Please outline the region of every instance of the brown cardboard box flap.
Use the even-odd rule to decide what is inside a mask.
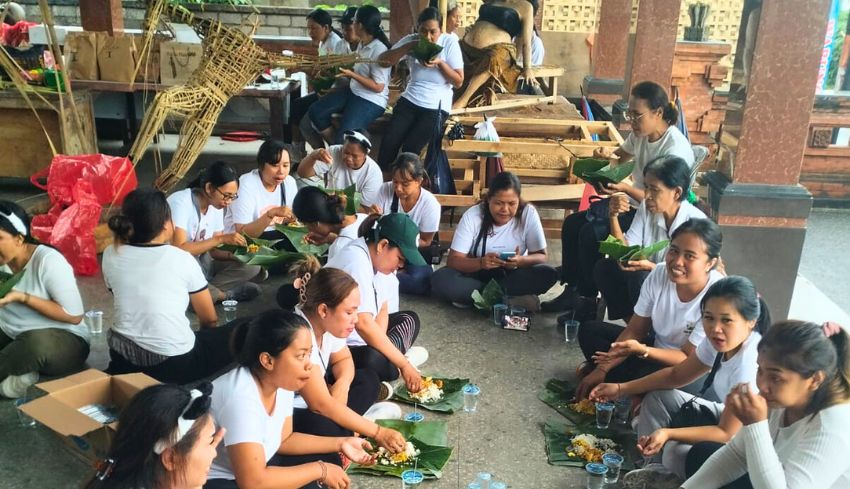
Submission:
[[[100,379],[106,378],[110,375],[96,369],[90,369],[63,378],[36,384],[37,387],[46,392],[51,393]]]
[[[35,400],[21,406],[22,411],[58,433],[67,436],[82,436],[104,426],[102,424],[53,397],[49,395]]]

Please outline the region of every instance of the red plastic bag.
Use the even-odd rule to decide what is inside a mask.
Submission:
[[[67,207],[75,202],[73,195],[74,188],[77,182],[81,180],[89,182],[94,196],[101,205],[111,204],[114,200],[116,204],[121,204],[128,193],[136,188],[138,183],[132,162],[128,158],[111,156],[100,154],[91,154],[87,155],[55,155],[49,167],[33,175],[30,180],[33,185],[47,191],[52,204]],[[41,185],[37,180],[47,176],[47,186]]]

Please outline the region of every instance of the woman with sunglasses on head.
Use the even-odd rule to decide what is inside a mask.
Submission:
[[[106,458],[98,464],[96,473],[82,488],[87,489],[131,489],[146,488],[169,489],[199,489],[206,483],[211,464],[216,455],[216,450],[225,433],[223,428],[217,428],[209,411],[212,386],[209,382],[203,382],[194,389],[172,384],[155,385],[141,390],[132,398],[119,417],[118,427]]]
[[[359,130],[349,130],[344,132],[344,137],[341,144],[315,150],[300,163],[297,170],[298,175],[306,185],[318,185],[328,189],[342,190],[354,184],[356,191],[362,194],[362,206],[367,208],[377,203],[378,193],[383,182],[383,176],[380,168],[377,164],[369,155],[372,145],[368,138]]]
[[[291,168],[291,148],[288,144],[271,139],[264,142],[258,150],[257,159],[258,168],[239,177],[238,196],[234,193],[229,195],[233,199],[225,217],[226,231],[240,233],[256,238],[271,239],[280,239],[284,236],[275,229],[275,225],[288,223],[294,220],[291,207],[298,190],[295,180],[290,174]]]
[[[197,178],[188,184],[186,189],[176,192],[168,197],[174,228],[171,244],[188,252],[197,258],[209,282],[210,292],[215,303],[225,300],[249,301],[261,293],[259,285],[249,281],[253,279],[261,279],[262,267],[246,265],[235,259],[231,253],[217,249],[221,245],[248,246],[244,236],[236,232],[224,233],[224,213],[239,191],[239,182],[236,172],[226,162],[218,161],[201,171]]]
[[[688,454],[687,471],[690,477],[680,486],[685,489],[745,488],[758,489],[844,489],[850,486],[850,392],[850,336],[836,323],[817,324],[790,320],[773,324],[758,345],[757,393],[748,383],[736,386],[726,398],[726,407],[743,425],[740,432],[726,445],[708,442],[695,445]]]
[[[623,182],[596,189],[603,194],[626,193],[630,209],[617,215],[621,229],[629,229],[637,208],[644,197],[644,168],[652,161],[662,156],[675,156],[684,160],[690,169],[694,163],[694,154],[690,144],[676,126],[679,114],[660,85],[649,81],[639,83],[632,88],[626,118],[631,123],[632,131],[622,146],[614,150],[606,147],[595,150],[594,157],[612,160],[612,164],[622,164],[634,159],[635,167],[631,174],[632,184]],[[598,243],[611,233],[607,216],[600,217],[599,222],[588,222],[588,211],[570,214],[564,221],[561,234],[562,246],[561,282],[567,286],[558,298],[543,304],[543,310],[552,312],[575,311],[575,317],[581,319],[594,318],[596,313],[598,288],[593,276],[594,266],[602,257],[598,251]]]
[[[28,388],[38,381],[40,375],[63,376],[81,368],[89,353],[89,331],[82,323],[84,308],[72,267],[61,253],[49,246],[41,244],[32,237],[29,217],[21,207],[10,201],[0,200],[0,272],[7,275],[23,273],[20,279],[8,293],[0,299],[0,396],[11,398],[25,397]]]

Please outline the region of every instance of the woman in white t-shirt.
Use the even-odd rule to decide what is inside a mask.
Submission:
[[[257,169],[239,176],[239,195],[233,200],[225,216],[225,231],[242,233],[252,237],[266,239],[280,239],[285,236],[275,230],[276,225],[289,223],[294,220],[291,207],[298,190],[295,180],[290,174],[291,164],[291,155],[290,146],[280,141],[271,139],[264,142],[260,147],[257,154]],[[281,243],[289,243],[285,240]]]
[[[436,271],[432,277],[432,293],[438,297],[463,307],[471,305],[473,291],[482,289],[492,278],[497,281],[507,296],[515,296],[537,296],[546,292],[557,281],[557,271],[547,264],[546,240],[540,218],[535,208],[521,199],[521,184],[517,176],[509,172],[501,172],[491,180],[486,198],[479,204],[466,211],[456,228],[446,266]]]
[[[188,252],[197,258],[209,282],[210,292],[215,303],[227,300],[248,301],[258,296],[261,290],[258,284],[249,281],[256,278],[261,279],[262,267],[247,265],[234,258],[232,253],[217,249],[221,245],[248,246],[244,236],[237,232],[224,233],[224,214],[229,204],[236,199],[239,188],[238,176],[232,167],[223,161],[218,161],[201,171],[198,177],[187,185],[186,189],[176,192],[168,197],[174,229],[171,244]]]
[[[344,133],[343,144],[317,149],[302,160],[298,167],[297,172],[305,186],[316,185],[329,189],[342,190],[354,185],[356,191],[362,194],[361,206],[367,208],[375,204],[380,187],[383,182],[383,176],[379,167],[369,155],[372,145],[368,138],[360,131],[350,130]]]
[[[356,63],[352,69],[340,68],[340,76],[350,78],[349,86],[332,92],[323,97],[311,106],[307,114],[315,130],[321,133],[326,141],[333,144],[341,144],[343,140],[343,132],[350,130],[366,130],[371,123],[385,112],[388,101],[390,74],[390,69],[377,63]],[[381,14],[377,7],[365,5],[358,8],[355,17],[353,26],[360,40],[357,53],[361,59],[377,60],[391,45],[381,26]],[[343,115],[338,130],[334,131],[332,124],[332,115],[339,112]]]
[[[760,300],[752,283],[744,277],[730,276],[715,282],[702,298],[700,306],[702,313],[701,326],[705,333],[705,339],[683,362],[638,379],[623,383],[603,383],[594,388],[589,397],[595,401],[614,401],[621,397],[645,394],[638,419],[639,448],[645,458],[658,462],[681,478],[685,476],[685,458],[691,446],[696,442],[705,441],[727,442],[741,427],[740,421],[724,412],[723,401],[734,386],[743,383],[755,383],[757,367],[757,348],[762,332],[767,330],[771,320],[766,307]],[[701,394],[694,402],[708,408],[714,415],[717,422],[703,426],[670,428],[672,417],[694,396],[678,389],[698,380],[710,370],[709,377],[702,383]]]
[[[679,115],[661,85],[651,82],[640,82],[632,88],[627,116],[633,130],[622,146],[613,151],[609,148],[598,148],[593,156],[612,160],[612,164],[626,162],[634,158],[635,166],[631,176],[632,183],[622,182],[596,190],[604,194],[620,192],[627,194],[631,209],[617,215],[621,229],[628,229],[644,194],[643,169],[652,161],[662,156],[676,156],[683,159],[691,168],[694,163],[694,154],[689,142],[675,126]],[[562,295],[543,305],[544,310],[553,312],[562,311],[575,311],[578,319],[592,317],[596,310],[598,290],[593,275],[594,266],[601,257],[598,251],[598,242],[605,239],[610,232],[609,220],[601,215],[592,223],[587,219],[594,214],[583,211],[568,215],[562,226],[562,255],[561,282],[567,286]]]
[[[583,376],[575,395],[580,399],[585,398],[595,386],[603,382],[624,382],[645,376],[662,368],[681,363],[698,347],[705,337],[704,331],[697,327],[701,318],[700,301],[710,286],[723,276],[713,268],[718,264],[722,242],[722,236],[719,226],[709,219],[690,219],[677,228],[665,256],[665,267],[655,267],[644,282],[633,315],[625,328],[616,324],[595,320],[582,321],[577,339],[587,362],[580,368]]]
[[[687,467],[690,478],[680,486],[685,489],[716,489],[722,487],[764,489],[795,489],[799,488],[844,489],[850,486],[850,392],[850,335],[834,322],[821,325],[798,321],[785,321],[773,325],[765,334],[758,347],[757,393],[748,383],[736,386],[726,398],[726,407],[744,426],[725,447],[711,442],[698,443],[688,454]]]
[[[25,211],[13,202],[0,200],[0,272],[4,281],[12,274],[24,273],[7,295],[0,297],[0,389],[0,395],[10,398],[24,397],[29,387],[37,382],[40,374],[63,376],[78,370],[83,364],[89,353],[89,337],[87,328],[82,322],[84,308],[71,266],[57,250],[37,242],[31,235],[30,220]]]
[[[211,375],[233,361],[228,345],[234,323],[216,328],[217,316],[204,274],[196,259],[190,253],[169,244],[175,229],[164,193],[154,189],[140,188],[129,193],[123,203],[121,213],[109,219],[109,226],[115,237],[115,244],[104,249],[102,264],[104,280],[114,299],[114,324],[107,334],[111,360],[108,370],[111,374],[142,372],[163,382],[186,384]],[[200,323],[200,330],[194,333],[185,312],[190,303]]]
[[[691,179],[690,168],[683,159],[673,156],[663,156],[648,164],[644,171],[646,197],[641,203],[627,232],[623,233],[619,223],[619,215],[629,211],[629,203],[625,194],[617,193],[610,198],[609,208],[610,234],[628,246],[638,245],[647,247],[664,240],[668,240],[679,225],[691,218],[706,218],[705,214],[687,201]],[[633,313],[633,308],[639,298],[641,285],[648,275],[664,257],[666,247],[650,256],[625,262],[613,259],[602,259],[595,264],[594,279],[606,303],[609,320],[623,319],[627,322]],[[561,315],[558,322],[562,324],[569,316]]]
[[[386,66],[398,64],[402,59],[406,59],[410,74],[409,83],[394,107],[388,131],[383,138],[378,162],[383,171],[387,171],[399,151],[419,154],[432,139],[441,137],[443,123],[451,110],[453,90],[464,82],[463,59],[459,43],[455,37],[441,31],[442,19],[438,9],[429,6],[421,12],[417,21],[418,34],[410,34],[402,38],[388,51],[378,58]],[[422,39],[442,47],[441,51],[430,60],[419,60],[411,52]]]
[[[439,227],[442,207],[436,197],[423,185],[429,185],[428,176],[419,157],[412,153],[400,153],[390,168],[393,181],[384,183],[381,188],[377,204],[384,214],[400,212],[409,216],[419,229],[419,250],[426,262],[425,266],[408,265],[396,273],[399,291],[406,294],[425,295],[430,294],[430,280],[433,273],[432,260],[440,255],[433,256],[432,245]]]
[[[293,427],[293,405],[295,392],[304,388],[311,377],[311,357],[312,343],[309,325],[304,318],[291,312],[269,310],[240,325],[234,333],[233,344],[237,367],[213,381],[211,411],[218,425],[225,429],[224,441],[218,448],[218,454],[212,464],[206,489],[248,489],[258,487],[289,489],[308,487],[348,488],[351,482],[340,465],[326,462],[320,458],[293,464],[287,456],[332,454],[338,461],[340,452],[354,462],[369,464],[374,459],[365,451],[372,448],[367,440],[355,437],[322,437],[302,433]]]

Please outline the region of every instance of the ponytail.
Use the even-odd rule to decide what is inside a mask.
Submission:
[[[265,311],[249,321],[240,323],[235,329],[231,338],[231,347],[234,358],[237,364],[248,369],[257,374],[263,370],[259,358],[262,353],[267,353],[275,358],[293,342],[298,331],[302,328],[308,328],[306,321],[300,316],[288,311],[278,310]]]
[[[671,102],[666,91],[659,84],[649,81],[645,81],[637,84],[633,87],[630,93],[634,97],[644,100],[650,109],[654,111],[660,109],[662,110],[662,118],[668,125],[673,126],[678,122],[679,113],[673,102]]]
[[[379,241],[376,235],[372,230],[376,227],[377,221],[383,216],[380,214],[370,214],[360,225],[358,229],[358,237],[361,237],[365,239],[367,243],[370,243]]]
[[[132,191],[125,197],[120,214],[111,217],[108,222],[109,227],[118,241],[128,244],[141,244],[148,243],[157,237],[163,230],[167,222],[171,220],[170,208],[164,193],[153,188],[139,188]]]
[[[828,386],[829,396],[833,403],[836,404],[850,401],[850,337],[846,331],[838,325],[839,331],[829,337],[836,352],[836,371]]]
[[[381,24],[382,20],[382,16],[378,8],[372,5],[363,5],[357,9],[355,16],[356,20],[360,23],[366,32],[374,37],[384,44],[389,49],[391,48],[391,44]]]
[[[312,276],[316,274],[321,269],[321,265],[317,258],[312,254],[307,253],[302,260],[297,261],[289,270],[295,277],[293,283],[293,287],[298,290],[299,296],[299,304],[303,304],[306,300],[306,287]]]

